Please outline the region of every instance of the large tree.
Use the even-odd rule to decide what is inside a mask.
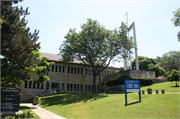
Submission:
[[[70,63],[69,62],[74,60],[75,59],[81,60],[83,64],[90,68],[92,68],[93,76],[93,93],[95,93],[96,76],[109,65],[112,60],[113,60],[118,54],[121,58],[126,56],[126,54],[124,54],[124,52],[123,48],[125,48],[130,51],[130,49],[134,46],[132,40],[127,38],[126,26],[122,26],[112,31],[105,29],[105,27],[100,25],[96,20],[94,20],[88,19],[87,23],[82,25],[81,28],[82,29],[79,33],[74,30],[76,29],[70,29],[65,38],[66,39],[60,47],[60,55],[64,56],[63,57],[63,61],[66,63]]]
[[[170,51],[168,52],[163,54],[162,58],[161,56],[158,64],[158,65],[162,67],[165,71],[165,72],[169,73],[168,72],[170,73],[173,69],[178,70],[179,70],[179,65],[180,51]]]
[[[174,26],[177,26],[175,27],[179,26],[180,28],[180,8],[177,9],[177,10],[173,12],[174,16],[171,20],[172,21],[173,21]],[[177,35],[178,39],[179,43],[180,41],[180,30]]]
[[[138,56],[139,70],[142,70],[149,71],[149,66],[147,65],[151,64],[156,65],[156,61],[157,62],[155,59],[142,56]],[[132,65],[133,69],[136,69],[135,65],[136,67],[136,63],[135,58],[132,62]]]
[[[156,77],[164,75],[165,77],[165,72],[163,68],[158,65],[155,65],[151,63],[151,64],[148,65],[149,69],[149,71],[154,71],[155,73],[155,75]]]
[[[39,51],[40,47],[40,43],[37,43],[39,31],[35,30],[31,35],[30,28],[26,28],[27,22],[26,20],[25,22],[25,16],[29,14],[28,9],[24,10],[23,10],[22,6],[19,10],[18,6],[13,7],[13,4],[17,4],[19,2],[17,1],[2,1],[1,4],[1,64],[1,80],[3,83],[3,85],[12,85],[16,84],[20,85],[25,81],[29,79],[32,79],[39,82],[43,82],[47,80],[49,80],[49,78],[45,75],[48,68],[50,68],[51,64],[52,63],[47,63],[47,58],[45,58],[39,59],[40,55]],[[18,0],[21,1],[23,0]]]
[[[163,68],[158,65],[157,65],[160,60],[160,57],[159,56],[155,58],[155,59],[142,56],[138,56],[139,69],[141,70],[148,71],[154,71],[155,72],[155,76],[157,77],[163,75],[165,75],[165,72]],[[135,70],[135,64],[136,66],[135,58],[132,62],[132,68],[133,66]]]

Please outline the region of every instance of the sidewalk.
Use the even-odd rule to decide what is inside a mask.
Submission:
[[[32,103],[20,103],[20,106],[27,106],[37,115],[42,119],[67,119],[63,117],[51,112],[40,107],[36,105],[32,105]]]

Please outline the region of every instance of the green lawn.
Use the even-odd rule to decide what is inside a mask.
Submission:
[[[25,112],[26,110],[26,112],[30,111],[34,113],[29,107],[25,106],[20,106],[20,109],[18,110]],[[34,119],[42,119],[40,117],[35,114],[35,115]]]
[[[89,94],[62,94],[54,95],[43,97],[40,98],[40,102],[38,105],[46,109],[64,117],[69,118],[107,118],[105,119],[114,118],[178,118],[180,117],[179,113],[179,94],[151,94],[142,95],[142,102],[138,103],[132,104],[125,106],[125,95],[123,94],[106,94],[102,93],[100,94],[94,94],[92,95],[92,99],[89,99]],[[162,89],[167,89],[166,92],[179,92],[179,87],[173,87],[175,83],[168,82],[164,82],[166,83],[161,83],[152,85],[152,88]],[[129,93],[128,96],[128,103],[138,101],[138,95],[134,93]],[[146,89],[151,86],[146,86],[148,87],[143,87],[143,89]]]
[[[150,87],[151,88],[152,88],[154,93],[155,93],[155,89],[166,89],[165,92],[180,92],[180,88],[175,86],[175,82],[166,82],[162,83],[158,83],[148,86],[143,87],[142,86],[141,91],[142,89],[145,90]]]

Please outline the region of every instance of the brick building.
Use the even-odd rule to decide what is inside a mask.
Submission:
[[[50,80],[42,84],[43,83],[34,83],[36,82],[30,80],[25,82],[24,83],[20,88],[21,88],[21,102],[23,102],[38,95],[44,95],[64,93],[88,93],[93,90],[93,84],[92,86],[93,80],[93,78],[91,69],[90,69],[81,63],[81,61],[77,60],[74,61],[67,66],[66,64],[66,66],[58,59],[62,59],[63,58],[59,55],[46,53],[42,53],[41,57],[45,57],[43,56],[49,57],[48,62],[55,62],[54,66],[53,64],[50,70],[48,70],[47,75],[49,76]],[[96,77],[96,92],[101,92],[101,85],[103,77],[107,75],[115,73],[119,68],[112,67],[108,67],[103,71],[101,72],[99,76]]]

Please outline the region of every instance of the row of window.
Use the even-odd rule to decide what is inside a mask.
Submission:
[[[52,65],[50,69],[47,71],[60,73],[65,73],[65,66],[59,65]]]
[[[83,68],[75,67],[69,67],[68,65],[68,73],[75,74],[81,74],[82,76],[83,72]]]
[[[68,83],[67,84],[67,90],[70,91],[83,91],[83,85],[81,84],[74,84],[70,83],[72,84]]]
[[[105,75],[113,74],[115,72],[113,71],[103,70],[102,72],[102,76],[107,76]]]
[[[25,81],[25,83],[24,88],[27,89],[27,88],[30,89],[43,89],[43,83],[37,83],[33,81]]]
[[[27,89],[43,89],[43,84],[41,83],[37,83],[33,81],[25,81],[25,83],[24,88]],[[67,90],[70,91],[83,91],[83,84],[79,84],[67,83]],[[85,91],[91,91],[89,90],[93,91],[93,85],[86,84],[85,87]],[[53,86],[53,82],[51,87],[51,89],[55,89],[56,90],[60,88],[59,85],[57,89],[57,86]],[[99,93],[99,85],[96,85],[95,88],[96,91],[96,88]],[[61,90],[64,90],[64,83],[62,83],[61,88]],[[49,82],[46,83],[46,88],[49,89]]]
[[[67,83],[67,90],[70,91],[83,91],[83,85],[81,84],[79,84]],[[85,91],[93,91],[93,85],[87,84],[85,84]],[[96,85],[95,88],[96,91],[99,92],[99,85]]]
[[[59,65],[55,65],[57,64],[53,65],[52,64],[51,69],[50,69],[47,71],[60,73],[65,73],[65,66]],[[83,68],[75,67],[69,67],[68,65],[68,73],[71,74],[81,74],[82,76],[83,72]],[[102,72],[102,76],[106,76],[107,75],[112,74],[115,72],[113,71],[103,70]],[[93,75],[93,71],[87,68],[86,69],[86,75],[91,75],[89,74]]]

